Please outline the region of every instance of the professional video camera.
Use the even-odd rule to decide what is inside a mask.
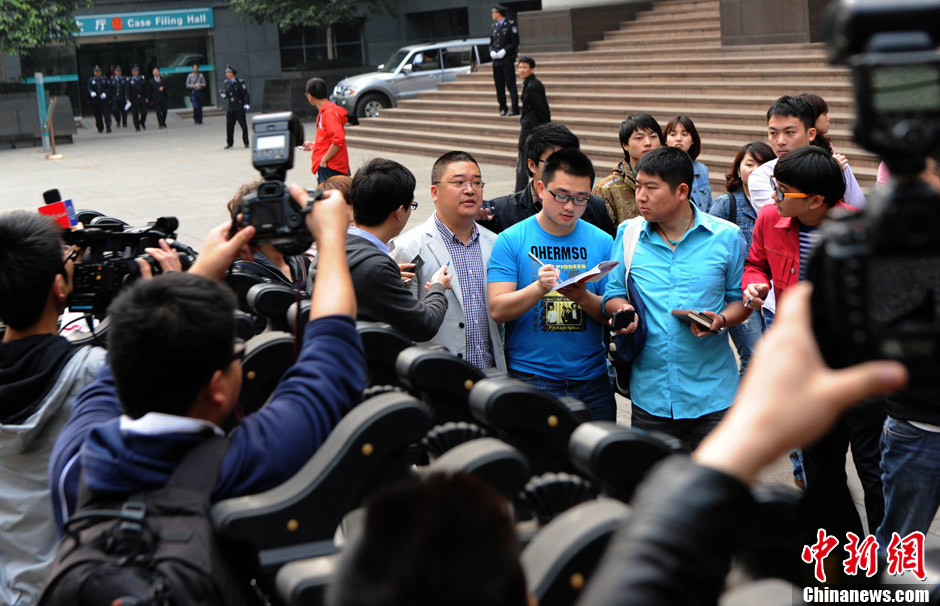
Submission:
[[[104,222],[79,230],[65,232],[64,237],[66,243],[83,249],[80,262],[76,262],[73,277],[73,288],[67,303],[71,311],[103,317],[109,304],[122,288],[140,277],[140,270],[136,258],[143,258],[148,262],[154,275],[159,274],[161,270],[157,262],[144,252],[147,247],[159,247],[159,239],[170,240],[175,238],[178,221],[175,217],[160,217],[150,226],[138,228],[130,228],[119,222]],[[197,254],[193,249],[174,241],[169,244],[177,251],[184,269],[188,269]]]
[[[927,156],[940,142],[940,4],[906,0],[840,0],[829,5],[825,23],[830,63],[849,65],[853,75],[857,113],[855,141],[881,157],[892,171],[892,183],[869,194],[864,212],[843,214],[823,226],[823,239],[809,263],[807,276],[815,284],[812,304],[814,329],[823,355],[832,367],[843,367],[868,359],[894,359],[907,364],[914,385],[936,385],[940,380],[940,238],[940,196],[919,178]]]
[[[293,167],[294,148],[302,144],[304,137],[303,126],[291,111],[253,117],[252,128],[255,134],[254,145],[252,149],[254,167],[260,171],[266,181],[242,199],[241,204],[233,211],[232,235],[240,228],[252,225],[257,229],[252,244],[272,244],[284,255],[299,255],[311,246],[313,239],[305,223],[305,216],[309,211],[309,207],[301,208],[293,199],[284,183],[287,171]],[[314,200],[322,198],[322,192],[318,190],[306,190]],[[237,216],[242,215],[240,223]]]

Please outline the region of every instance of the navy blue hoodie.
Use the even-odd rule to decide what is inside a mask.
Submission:
[[[212,495],[213,501],[265,491],[286,481],[310,459],[342,417],[360,400],[365,381],[365,361],[361,343],[352,318],[348,316],[329,316],[312,321],[304,333],[304,342],[297,361],[283,377],[267,406],[248,416],[232,434],[230,447],[221,467],[220,476]],[[110,368],[106,365],[75,402],[70,419],[59,436],[50,461],[50,480],[58,528],[76,508],[80,473],[84,467],[86,484],[91,490],[121,493],[130,493],[162,486],[182,459],[194,446],[213,432],[214,425],[203,424],[204,430],[163,433],[144,433],[122,429],[120,417],[122,413]],[[187,418],[182,424],[197,425]]]

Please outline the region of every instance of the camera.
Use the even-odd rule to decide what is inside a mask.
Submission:
[[[822,225],[823,238],[808,263],[807,277],[814,285],[812,305],[814,331],[826,362],[836,368],[872,359],[893,359],[904,363],[910,371],[912,386],[935,386],[940,378],[940,242],[940,196],[919,178],[929,153],[934,153],[940,141],[940,57],[937,35],[940,30],[940,5],[909,0],[838,1],[829,6],[825,24],[830,63],[848,65],[852,72],[857,113],[854,135],[857,143],[880,156],[892,171],[892,182],[870,194],[863,212],[843,213]]]
[[[179,221],[174,217],[161,217],[147,227],[131,228],[118,221],[99,222],[85,229],[65,232],[64,239],[67,244],[84,249],[80,261],[75,263],[73,278],[73,289],[66,303],[71,311],[102,317],[106,314],[107,307],[122,288],[140,277],[140,270],[136,262],[136,258],[143,258],[148,262],[154,275],[162,273],[158,263],[144,251],[149,247],[159,247],[159,239],[175,239]],[[170,246],[177,250],[184,269],[188,269],[197,255],[193,249],[173,241]]]
[[[251,242],[258,245],[271,244],[284,255],[300,255],[311,246],[313,239],[304,221],[311,207],[301,208],[294,200],[284,182],[287,171],[293,167],[294,148],[302,144],[304,137],[302,124],[291,111],[253,117],[252,128],[255,135],[252,156],[253,165],[262,175],[265,180],[258,188],[247,195],[233,212],[233,221],[230,236],[242,228],[251,225],[257,230]],[[306,190],[315,201],[324,195],[318,190]]]

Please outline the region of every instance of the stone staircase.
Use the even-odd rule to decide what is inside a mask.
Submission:
[[[766,110],[778,95],[813,92],[827,99],[832,126],[829,135],[837,152],[845,154],[863,188],[874,184],[878,160],[851,142],[850,126],[854,119],[854,103],[848,70],[827,65],[822,44],[792,44],[725,47],[720,46],[719,0],[664,0],[614,30],[582,52],[533,54],[538,63],[536,73],[545,85],[554,121],[565,124],[580,138],[582,149],[592,158],[600,179],[623,157],[618,135],[620,122],[631,113],[647,111],[663,124],[679,113],[692,117],[702,138],[702,152],[698,159],[709,167],[714,192],[724,192],[724,178],[740,145],[753,140],[766,140]],[[427,93],[347,129],[347,144],[364,149],[422,154],[436,156],[453,149],[469,150],[480,162],[514,165],[517,157],[518,117],[499,117],[490,68],[486,68],[440,86],[436,92]]]

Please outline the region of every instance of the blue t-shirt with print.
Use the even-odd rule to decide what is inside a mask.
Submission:
[[[603,326],[585,314],[579,305],[557,292],[550,292],[520,318],[506,323],[508,363],[510,370],[558,379],[587,380],[607,373],[603,342]],[[610,235],[580,219],[574,231],[566,236],[556,236],[548,233],[538,224],[537,216],[533,216],[500,233],[489,260],[488,282],[515,282],[517,291],[538,280],[538,266],[527,254],[531,252],[542,261],[561,270],[559,282],[591,269],[599,263],[610,259],[613,240]],[[585,284],[590,292],[603,296],[606,284],[606,278]]]

